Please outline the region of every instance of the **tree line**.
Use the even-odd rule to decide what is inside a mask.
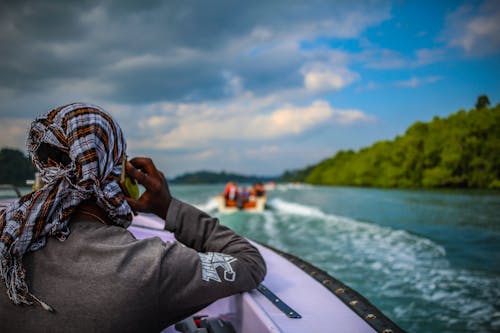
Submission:
[[[26,186],[26,180],[30,179],[34,179],[35,169],[32,164],[31,160],[20,151],[16,149],[6,148],[2,148],[0,151],[0,184],[12,184],[18,186]]]
[[[175,178],[171,180],[172,183],[183,184],[209,184],[226,183],[230,181],[234,181],[240,183],[249,183],[264,182],[276,180],[277,177],[267,176],[250,176],[233,173],[229,173],[224,171],[220,172],[204,171],[197,171],[199,172],[186,173]]]
[[[478,98],[476,108],[468,111],[461,110],[445,118],[434,117],[431,122],[417,122],[410,126],[403,135],[389,141],[381,141],[355,152],[351,150],[339,151],[336,155],[317,164],[300,170],[284,172],[281,181],[300,181],[312,184],[360,186],[391,188],[430,188],[445,187],[468,188],[500,188],[500,103],[490,109],[488,96],[483,95]]]

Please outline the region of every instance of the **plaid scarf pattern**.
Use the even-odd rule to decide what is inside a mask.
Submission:
[[[45,246],[47,237],[55,237],[62,241],[66,239],[70,232],[68,224],[73,213],[80,203],[92,198],[98,206],[105,210],[114,224],[126,228],[131,224],[132,212],[119,185],[122,156],[126,149],[126,143],[120,128],[110,115],[99,107],[81,103],[75,103],[52,110],[32,122],[27,141],[27,147],[34,164],[40,174],[45,185],[40,189],[24,196],[0,212],[0,275],[7,289],[8,296],[14,304],[32,304],[35,300],[45,308],[50,307],[31,294],[26,281],[25,270],[22,263],[23,256],[26,252],[35,251]],[[68,155],[71,161],[64,165],[51,159],[41,158],[38,149],[42,143],[48,144]]]

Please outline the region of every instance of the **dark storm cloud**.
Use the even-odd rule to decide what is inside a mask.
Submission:
[[[81,96],[121,103],[149,103],[161,101],[195,101],[217,99],[228,95],[228,77],[238,77],[245,89],[257,94],[302,85],[300,66],[304,60],[299,52],[292,53],[275,47],[290,35],[302,33],[326,20],[340,19],[347,10],[353,10],[353,5],[348,2],[314,1],[304,2],[282,1],[47,1],[4,1],[0,6],[0,42],[2,49],[0,56],[0,95],[16,96],[36,93],[40,101],[49,102],[52,95],[71,88],[67,85],[80,80],[87,82],[87,87],[104,86],[108,89],[81,90]],[[19,112],[12,103],[0,102],[1,113]],[[377,8],[378,4],[366,5],[360,4],[355,7]],[[327,31],[326,34],[343,34],[336,31]],[[73,92],[74,98],[78,98],[78,92]]]
[[[65,72],[71,68],[55,55],[45,44],[53,41],[66,42],[84,37],[84,30],[75,23],[71,18],[80,11],[61,2],[39,3],[32,5],[22,1],[13,1],[11,2],[1,2],[0,7],[0,42],[2,49],[0,56],[1,85],[17,89],[26,89],[36,85],[36,80],[47,79],[63,71]]]

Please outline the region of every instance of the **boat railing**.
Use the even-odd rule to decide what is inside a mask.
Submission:
[[[22,196],[20,191],[15,185],[9,184],[0,184],[0,190],[13,190],[16,194],[19,199]]]

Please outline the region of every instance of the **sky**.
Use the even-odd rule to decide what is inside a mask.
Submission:
[[[435,116],[444,117],[459,110],[473,108],[478,96],[486,93],[494,106],[500,101],[500,1],[319,1],[172,1],[152,0],[88,1],[0,0],[0,147],[13,147],[25,151],[25,137],[31,121],[38,115],[72,102],[85,102],[101,106],[118,121],[127,139],[129,157],[149,156],[168,177],[201,170],[236,172],[251,175],[278,175],[287,170],[302,168],[332,156],[340,150],[357,149],[404,134],[406,128],[416,121],[429,121]]]

